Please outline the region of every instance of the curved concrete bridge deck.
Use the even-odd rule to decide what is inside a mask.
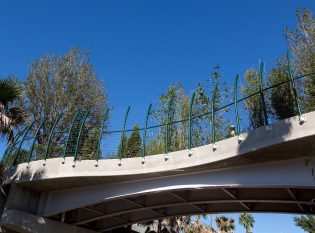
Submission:
[[[239,143],[237,136],[218,142],[218,148],[214,151],[211,144],[193,149],[193,153],[190,157],[187,150],[169,153],[169,159],[165,160],[163,155],[147,156],[144,164],[137,158],[123,159],[120,167],[117,160],[101,160],[95,167],[95,161],[85,160],[79,161],[73,166],[71,157],[66,158],[66,162],[62,164],[62,159],[49,159],[44,167],[43,161],[35,161],[28,164],[20,164],[7,170],[5,174],[5,182],[10,189],[1,224],[18,232],[54,232],[50,229],[65,229],[69,232],[102,232],[132,223],[171,216],[205,213],[240,212],[314,213],[315,191],[315,161],[313,157],[315,153],[315,112],[305,114],[307,121],[301,125],[296,116],[276,123],[267,127],[261,127],[243,135],[245,140]],[[20,218],[28,220],[21,222]]]

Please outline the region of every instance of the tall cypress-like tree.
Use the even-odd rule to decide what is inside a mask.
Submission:
[[[259,94],[256,94],[249,98],[249,99],[245,100],[245,108],[248,112],[249,116],[249,129],[254,129],[264,125],[264,114],[261,101],[261,98]],[[245,85],[241,87],[241,90],[244,95],[247,96],[259,91],[259,82],[258,71],[255,69],[250,69],[246,71],[245,76],[246,81]]]
[[[120,158],[121,149],[122,147],[122,158],[127,157],[127,146],[128,136],[127,138],[126,134],[124,134],[121,139],[120,143],[118,147],[117,153],[116,154],[117,158]]]
[[[127,141],[126,150],[126,157],[128,157],[128,158],[141,156],[141,137],[139,131],[139,127],[137,123],[133,128],[133,130],[130,136]]]
[[[78,155],[80,159],[96,159],[96,154],[98,151],[99,133],[100,132],[96,129],[94,128],[90,130],[91,131],[89,135],[89,131],[83,133],[84,134],[80,137],[83,138],[83,139],[80,146],[79,147],[79,155]]]
[[[270,71],[269,81],[271,85],[276,85],[283,82],[286,82],[280,85],[271,89],[271,95],[270,97],[273,116],[277,119],[284,119],[296,115],[294,95],[291,86],[290,82],[288,82],[288,73],[287,60],[284,56],[283,58],[277,60],[277,65]]]

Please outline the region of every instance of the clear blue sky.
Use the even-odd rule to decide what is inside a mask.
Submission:
[[[281,54],[285,53],[287,46],[284,39],[283,30],[285,26],[295,28],[295,9],[301,7],[308,7],[315,11],[315,4],[313,0],[226,1],[193,1],[139,0],[121,1],[117,0],[71,1],[17,1],[1,0],[0,5],[0,75],[14,74],[21,80],[25,79],[29,66],[34,59],[48,52],[54,52],[60,55],[64,53],[73,45],[88,49],[98,77],[105,82],[110,101],[113,106],[145,106],[156,98],[158,94],[162,93],[171,82],[181,81],[190,94],[198,81],[203,81],[208,77],[211,67],[216,64],[220,64],[225,79],[231,83],[236,73],[243,73],[248,67],[256,67],[259,59],[265,61],[269,68]],[[256,219],[255,233],[271,232],[297,233],[302,231],[292,226],[292,215],[255,215]],[[237,226],[236,233],[245,232]],[[0,155],[5,146],[0,143]]]

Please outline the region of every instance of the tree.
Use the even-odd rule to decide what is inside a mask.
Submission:
[[[12,142],[14,136],[14,132],[20,124],[21,125],[27,121],[27,116],[26,112],[19,107],[14,106],[17,102],[21,95],[21,91],[17,83],[13,81],[13,77],[9,77],[4,79],[0,76],[0,134],[4,137],[6,137],[8,142]]]
[[[192,119],[192,146],[194,147],[210,143],[212,137],[210,128],[211,128],[211,120],[210,107],[213,96],[215,100],[214,105],[215,113],[214,115],[215,119],[214,124],[216,141],[224,139],[231,122],[227,117],[224,117],[224,113],[230,110],[227,108],[219,110],[224,104],[224,101],[230,96],[230,90],[226,83],[222,81],[222,77],[219,66],[215,66],[211,72],[210,78],[204,83],[198,83],[194,103],[193,101],[192,116],[204,114],[204,116]],[[167,90],[166,93],[159,96],[159,104],[156,110],[153,114],[153,118],[161,125],[165,125],[167,121],[168,106],[172,98],[173,100],[170,110],[170,120],[168,137],[169,147],[168,145],[169,151],[188,149],[188,140],[189,124],[188,120],[190,103],[191,99],[186,93],[181,83],[177,82],[170,85]],[[153,139],[149,140],[147,148],[148,153],[152,154],[159,153],[163,153],[163,149],[165,144],[165,135],[166,126],[160,128]],[[180,121],[182,122],[172,123],[175,121]]]
[[[204,116],[192,119],[192,138],[193,142],[192,143],[192,147],[196,147],[211,143],[211,120],[209,114]],[[196,116],[197,115],[202,115],[210,112],[210,101],[203,84],[198,82],[197,87],[195,93],[195,97],[192,110],[192,117]]]
[[[137,157],[141,156],[141,144],[142,146],[141,137],[139,132],[139,128],[138,124],[135,124],[134,126],[131,134],[129,138],[125,133],[122,137],[116,154],[116,155],[119,159],[120,155],[120,151],[122,146],[123,146],[122,151],[122,158],[128,158]]]
[[[215,128],[215,135],[216,141],[224,139],[227,135],[228,129],[231,124],[230,118],[226,117],[224,113],[228,112],[229,108],[227,107],[223,109],[219,110],[230,97],[231,92],[230,88],[225,81],[222,81],[222,75],[220,69],[221,69],[219,65],[216,65],[212,68],[210,78],[205,81],[204,88],[206,90],[210,90],[209,94],[205,91],[207,98],[206,105],[209,107],[214,98],[214,112],[215,110],[214,119],[215,117],[214,125],[210,126]],[[211,116],[209,113],[208,117],[208,121],[211,122]],[[210,136],[213,137],[213,135]]]
[[[121,139],[120,142],[119,147],[118,145],[118,150],[116,154],[116,158],[120,158],[120,155],[122,149],[122,158],[126,157],[127,155],[127,146],[128,136],[127,138],[126,134],[124,134]]]
[[[261,98],[259,94],[256,94],[245,100],[245,109],[248,111],[249,115],[249,129],[254,129],[264,125],[264,113],[261,101]],[[251,95],[259,91],[259,75],[257,70],[255,69],[250,69],[246,71],[245,76],[246,81],[245,85],[241,87],[241,90],[244,95],[247,96]]]
[[[164,219],[164,226],[170,231],[168,232],[174,233],[181,232],[185,230],[190,222],[191,222],[191,218],[188,216],[181,216],[179,217],[172,217]]]
[[[297,25],[296,29],[291,31],[288,27],[285,30],[285,36],[290,49],[294,55],[294,58],[296,69],[304,74],[314,72],[315,44],[315,19],[313,17],[311,9],[297,9],[296,12],[297,21]]]
[[[184,232],[187,233],[214,233],[216,232],[212,227],[205,224],[200,221],[201,217],[206,217],[204,216],[198,215],[195,217],[195,221],[190,221],[185,227]]]
[[[81,146],[78,155],[80,159],[96,159],[96,154],[98,151],[98,146],[100,134],[99,133],[99,129],[92,128],[90,131],[90,134],[89,132],[85,132],[84,131],[82,139],[83,138],[82,148]]]
[[[295,107],[295,103],[294,96],[291,86],[290,82],[285,82],[288,81],[287,63],[287,59],[284,57],[277,60],[277,65],[274,67],[272,69],[269,76],[269,81],[271,85],[276,85],[280,83],[284,83],[271,89],[271,105],[274,117],[281,120],[296,115]]]
[[[190,216],[173,217],[152,221],[145,222],[138,224],[146,227],[146,231],[144,232],[152,232],[152,229],[156,229],[158,233],[166,232],[175,233],[181,232],[186,233],[215,233],[215,230],[211,227],[204,224],[200,221],[201,216],[199,215],[198,214],[193,222]]]
[[[305,231],[309,233],[314,233],[315,231],[315,217],[311,216],[301,216],[299,217],[294,217],[294,219],[295,225],[301,228]]]
[[[189,98],[186,94],[183,87],[181,83],[177,82],[170,85],[167,90],[165,94],[161,94],[159,97],[159,104],[154,112],[153,110],[152,116],[157,123],[165,126],[159,127],[153,138],[149,139],[147,145],[147,150],[148,154],[159,153],[163,153],[165,144],[165,135],[167,119],[168,109],[169,104],[171,99],[173,99],[170,110],[170,119],[168,138],[168,147],[169,151],[181,150],[187,148],[188,122],[186,121],[180,123],[174,124],[173,122],[177,120],[182,120],[188,118]]]
[[[285,33],[286,39],[289,46],[294,56],[293,63],[295,68],[295,72],[299,74],[307,74],[315,72],[315,20],[310,9],[299,9],[296,11],[297,21],[297,28],[291,32],[287,27]],[[315,76],[314,74],[305,78],[304,84],[305,98],[304,102],[305,104],[305,110],[308,111],[314,109],[315,103]]]
[[[198,82],[195,93],[195,98],[193,103],[192,114],[192,133],[193,147],[207,144],[211,143],[211,139],[215,136],[216,141],[226,138],[227,129],[228,129],[232,121],[224,114],[230,111],[228,107],[221,109],[226,102],[229,98],[231,93],[230,89],[226,82],[222,81],[222,76],[220,71],[220,67],[217,65],[212,68],[210,76],[204,83]],[[211,105],[214,98],[214,125],[212,126],[212,121]],[[214,128],[215,135],[212,135],[212,128]],[[193,117],[198,115],[200,117]]]
[[[47,119],[40,133],[37,137],[38,144],[46,144],[49,136],[49,132],[55,120],[59,114],[64,113],[63,119],[58,127],[59,132],[67,131],[74,113],[79,110],[91,110],[89,116],[90,126],[97,125],[101,121],[108,106],[108,100],[102,83],[98,80],[92,65],[91,65],[88,52],[81,50],[78,48],[74,48],[61,57],[51,54],[43,56],[35,60],[31,65],[28,73],[26,82],[23,83],[23,94],[22,105],[26,111],[30,114],[31,121],[36,121],[31,133],[34,133],[43,119]],[[58,135],[58,140],[64,143],[66,136],[65,134]]]
[[[228,219],[226,216],[219,216],[221,217],[217,217],[216,220],[215,219],[219,232],[220,233],[233,233],[235,228],[235,224],[233,223],[235,222],[233,218]]]
[[[252,215],[247,213],[244,213],[239,215],[239,224],[243,226],[246,230],[246,233],[251,233],[250,229],[253,228],[253,223],[254,225],[255,221]]]
[[[133,130],[130,136],[127,141],[126,150],[126,155],[124,155],[128,158],[141,156],[141,137],[139,131],[139,127],[137,123],[133,128]]]

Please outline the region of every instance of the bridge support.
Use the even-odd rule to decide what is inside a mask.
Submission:
[[[59,222],[49,219],[26,213],[16,210],[6,210],[3,215],[1,222],[1,226],[5,228],[15,232],[28,233],[54,233],[58,232],[77,233],[97,233],[94,231],[90,230],[76,226],[70,225],[65,223]]]
[[[37,208],[41,205],[40,198],[46,195],[41,192],[33,190],[17,185],[13,184],[10,189],[8,197],[6,201],[4,199],[5,205],[0,205],[4,208],[1,220],[0,225],[7,230],[6,232],[36,233],[53,233],[57,232],[78,233],[93,233],[96,231],[87,230],[87,229],[65,223],[60,219],[62,221],[57,221],[50,219],[44,217],[36,216]]]

